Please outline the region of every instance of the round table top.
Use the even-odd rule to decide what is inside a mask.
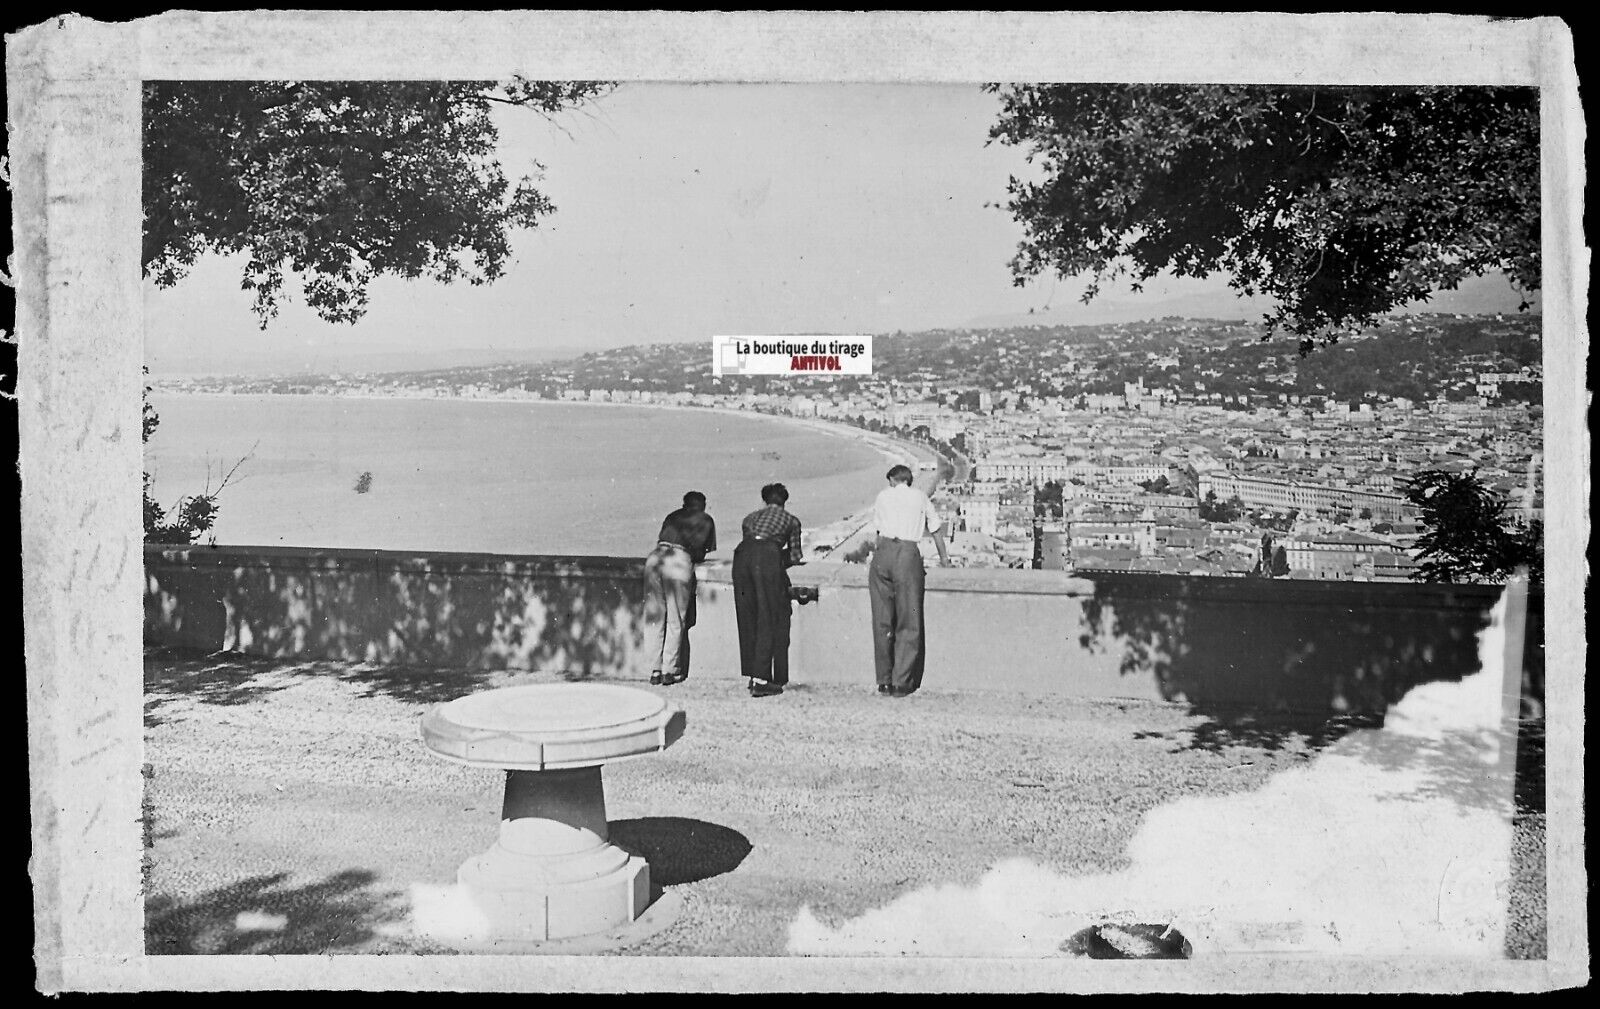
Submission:
[[[455,724],[468,728],[517,731],[526,733],[555,732],[623,725],[658,714],[668,706],[666,700],[646,690],[610,684],[566,683],[505,688],[480,692],[448,702],[442,706],[444,714]]]
[[[479,692],[435,706],[423,716],[420,728],[423,744],[437,756],[469,765],[534,770],[586,767],[662,750],[680,736],[685,720],[683,712],[648,690],[612,684],[564,683],[503,688]]]

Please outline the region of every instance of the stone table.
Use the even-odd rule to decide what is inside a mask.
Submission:
[[[499,839],[487,852],[469,858],[458,870],[458,884],[481,917],[491,941],[538,942],[600,933],[633,923],[649,905],[649,869],[646,861],[609,843],[601,767],[608,762],[644,756],[664,749],[682,736],[686,714],[654,693],[617,684],[567,683],[488,690],[434,706],[421,718],[420,733],[425,747],[437,757],[468,766],[507,770]]]

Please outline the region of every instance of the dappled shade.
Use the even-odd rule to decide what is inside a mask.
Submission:
[[[1486,754],[1494,754],[1517,745],[1506,733],[1489,730],[1468,730],[1450,729],[1430,737],[1368,732],[1349,737],[1342,752],[1373,768],[1395,773],[1410,772],[1414,777],[1414,787],[1407,792],[1392,797],[1395,802],[1412,803],[1445,800],[1461,808],[1475,808],[1505,815],[1508,801],[1505,781],[1484,762]]]
[[[622,673],[642,655],[647,619],[640,561],[582,556],[525,558],[464,554],[446,557],[382,551],[272,549],[271,557],[252,556],[249,548],[195,548],[147,552],[146,639],[212,650],[232,650],[273,657],[299,656],[378,663],[450,666],[477,669],[536,669],[581,677]]]
[[[1153,677],[1164,700],[1185,702],[1210,721],[1190,734],[1192,747],[1214,749],[1236,743],[1273,747],[1292,734],[1320,747],[1356,728],[1380,726],[1386,710],[1417,685],[1437,681],[1456,682],[1480,669],[1479,640],[1501,591],[1495,586],[1340,585],[1338,600],[1330,600],[1325,586],[1264,579],[1221,580],[1129,575],[1095,575],[1093,597],[1085,601],[1085,629],[1078,642],[1087,650],[1117,656],[1122,675]],[[1524,694],[1542,693],[1542,595],[1530,594]]]
[[[491,671],[435,666],[350,664],[322,660],[294,662],[235,653],[207,653],[196,650],[166,648],[145,650],[145,726],[152,727],[168,721],[165,711],[181,698],[208,705],[233,706],[247,704],[292,686],[299,677],[334,678],[358,687],[366,696],[385,696],[413,704],[429,705],[454,699],[488,685],[494,675]]]
[[[374,936],[380,927],[404,922],[406,905],[398,895],[374,890],[375,873],[351,868],[311,883],[290,887],[287,872],[256,876],[187,897],[154,894],[145,901],[145,937],[147,954],[318,954],[350,950]]]

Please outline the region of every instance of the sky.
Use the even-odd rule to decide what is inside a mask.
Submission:
[[[541,187],[558,208],[539,228],[513,235],[513,262],[501,280],[483,287],[385,279],[373,283],[370,313],[357,325],[324,323],[300,303],[286,304],[264,334],[252,314],[237,260],[209,256],[172,290],[146,285],[146,356],[153,374],[415,366],[430,367],[480,357],[577,352],[631,344],[704,340],[718,334],[879,333],[993,322],[1033,312],[1040,321],[1096,322],[1169,315],[1260,316],[1265,303],[1236,301],[1223,278],[1153,281],[1141,295],[1113,288],[1089,307],[1078,303],[1082,285],[1045,278],[1016,288],[1007,265],[1023,233],[1003,208],[1008,177],[1030,172],[1021,150],[985,141],[1000,106],[975,85],[861,84],[629,84],[602,98],[585,113],[567,113],[551,123],[523,109],[497,109],[503,163],[512,178],[544,165]],[[1516,308],[1509,286],[1501,279],[1506,311]]]

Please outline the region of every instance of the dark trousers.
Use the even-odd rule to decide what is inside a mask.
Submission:
[[[741,664],[741,675],[778,684],[788,683],[788,652],[790,641],[791,612],[788,577],[785,569],[783,550],[771,541],[745,539],[735,550],[732,575]]]
[[[923,615],[925,571],[917,543],[879,538],[872,555],[868,583],[872,616],[876,683],[904,689],[920,687],[926,658]]]

